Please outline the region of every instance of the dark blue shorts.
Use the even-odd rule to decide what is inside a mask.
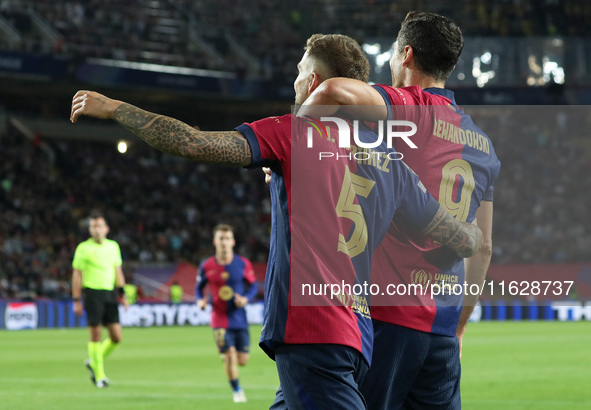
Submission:
[[[269,409],[273,410],[286,409],[292,410],[309,409],[354,410],[366,408],[366,403],[358,387],[368,370],[368,365],[360,352],[348,346],[331,344],[299,344],[281,346],[275,350],[275,358],[280,381],[280,387],[276,394],[276,399]]]
[[[372,365],[360,388],[368,403],[368,410],[387,409],[453,410],[461,408],[460,387],[461,369],[459,355],[459,347],[457,338],[432,334],[384,322],[373,320],[375,338]]]
[[[250,337],[248,328],[242,329],[213,328],[214,339],[220,353],[224,353],[231,347],[235,347],[238,353],[248,353],[250,345]]]

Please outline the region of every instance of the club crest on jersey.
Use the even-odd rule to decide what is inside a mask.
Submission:
[[[225,271],[221,273],[221,278],[226,281],[229,278],[230,274],[226,271]]]
[[[432,277],[431,273],[421,269],[422,270],[413,270],[410,275],[410,277],[411,283],[426,286],[428,286],[431,281],[432,281]]]
[[[229,286],[221,286],[218,292],[218,296],[224,301],[227,301],[233,298],[234,293],[233,289]]]

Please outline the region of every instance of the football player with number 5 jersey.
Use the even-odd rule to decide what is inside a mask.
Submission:
[[[393,86],[380,85],[372,87],[362,82],[348,79],[331,79],[323,83],[305,103],[305,113],[314,114],[313,104],[322,106],[322,113],[327,116],[326,105],[352,113],[362,112],[353,106],[375,106],[370,117],[364,114],[362,118],[373,121],[408,120],[417,125],[417,131],[412,140],[419,148],[415,149],[395,139],[394,146],[440,204],[458,220],[476,223],[483,231],[484,243],[480,253],[465,261],[429,238],[417,236],[397,220],[392,224],[384,240],[375,252],[371,281],[383,287],[392,284],[427,286],[438,291],[408,295],[379,295],[372,299],[371,315],[374,323],[374,365],[369,372],[361,389],[371,409],[457,409],[461,408],[460,389],[460,367],[461,343],[468,319],[477,300],[477,295],[453,295],[453,285],[474,284],[482,286],[492,253],[492,214],[493,186],[500,169],[500,164],[489,138],[456,103],[453,92],[444,88],[445,82],[451,73],[463,48],[462,34],[458,26],[448,18],[431,13],[410,12],[403,23],[394,46],[390,64]]]

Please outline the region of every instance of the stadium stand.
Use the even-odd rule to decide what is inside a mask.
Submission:
[[[230,169],[216,169],[167,156],[140,145],[123,156],[110,144],[57,141],[47,141],[55,155],[54,162],[37,146],[10,129],[2,138],[3,149],[0,153],[0,231],[2,248],[0,297],[12,294],[67,296],[71,259],[75,244],[87,236],[83,221],[93,207],[98,206],[106,211],[112,230],[111,237],[121,244],[124,261],[174,263],[185,261],[196,263],[211,252],[211,230],[218,221],[226,221],[236,226],[240,245],[239,252],[256,262],[265,262],[268,250],[270,204],[261,172]],[[540,118],[536,110],[510,110],[488,107],[480,112],[474,107],[469,107],[484,129],[494,130],[494,140],[498,156],[503,159],[503,172],[495,189],[494,263],[584,262],[589,260],[588,248],[591,244],[590,220],[585,205],[585,195],[591,188],[590,172],[591,154],[587,136],[569,128],[568,111]]]
[[[393,2],[385,0],[341,1],[332,0],[289,2],[266,0],[247,1],[241,0],[134,0],[123,3],[113,0],[72,1],[68,0],[3,0],[0,4],[0,28],[15,31],[11,41],[5,41],[4,46],[14,50],[72,55],[82,58],[94,57],[236,72],[245,75],[284,78],[292,73],[304,40],[313,32],[342,33],[362,40],[373,37],[392,37],[407,12],[414,9],[427,9],[448,16],[458,23],[466,36],[590,36],[591,29],[587,22],[591,16],[591,4],[582,0],[549,1],[539,2],[529,0],[510,2],[502,0],[482,1],[462,0],[453,4],[443,1],[406,0]]]
[[[0,210],[1,251],[0,266],[0,297],[11,295],[26,295],[66,296],[71,269],[72,253],[77,242],[89,236],[83,221],[94,206],[105,211],[111,228],[111,237],[121,245],[123,260],[158,263],[188,261],[196,263],[211,253],[211,231],[218,222],[224,221],[236,227],[240,253],[246,255],[254,261],[265,262],[268,250],[270,205],[261,171],[248,172],[235,169],[216,169],[163,155],[148,149],[121,155],[111,145],[54,141],[48,143],[55,156],[54,162],[32,142],[12,131],[2,136],[3,149],[0,154]]]
[[[94,206],[103,209],[108,216],[113,238],[121,244],[124,260],[145,263],[197,262],[211,252],[211,228],[221,220],[235,226],[240,253],[255,262],[266,262],[269,236],[269,201],[261,172],[207,167],[173,158],[137,144],[125,156],[118,153],[111,144],[43,138],[44,150],[37,140],[24,139],[14,128],[1,126],[0,137],[0,297],[69,297],[72,254],[76,244],[87,236],[82,222]],[[313,32],[339,32],[360,38],[391,37],[408,10],[425,8],[455,18],[467,36],[590,36],[591,3],[582,0],[509,2],[503,0],[454,2],[414,0],[318,1],[305,0],[300,2],[226,0],[134,1],[0,0],[0,50],[78,59],[101,58],[227,71],[248,77],[264,77],[283,82],[291,80],[306,37]],[[591,243],[590,217],[584,205],[586,193],[591,189],[591,151],[585,125],[573,130],[566,111],[540,116],[531,109],[528,122],[509,110],[487,107],[487,114],[476,111],[471,114],[492,139],[503,166],[495,191],[494,264],[588,262]],[[67,116],[50,96],[34,108],[33,115]],[[219,116],[199,125],[206,129],[222,125],[228,129],[239,124]],[[33,98],[29,95],[14,103],[29,107]],[[505,91],[517,95],[525,94],[522,88]],[[471,91],[462,89],[461,104]],[[576,65],[590,64],[586,55]],[[161,95],[162,104],[174,98]]]

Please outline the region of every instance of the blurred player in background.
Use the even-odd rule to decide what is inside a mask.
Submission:
[[[170,287],[169,292],[169,296],[170,302],[174,304],[178,304],[182,303],[183,299],[183,296],[184,292],[182,287],[175,281]]]
[[[291,116],[273,117],[238,127],[236,131],[216,132],[197,131],[190,126],[172,118],[148,112],[121,101],[113,100],[95,92],[79,91],[72,100],[71,121],[75,123],[81,115],[114,120],[156,148],[171,154],[194,160],[226,165],[250,167],[270,166],[273,173],[271,185],[272,219],[271,247],[266,278],[264,324],[260,344],[267,354],[276,361],[281,384],[272,409],[324,408],[337,409],[365,408],[366,403],[358,388],[371,360],[373,330],[364,306],[356,305],[300,306],[292,304],[290,289],[292,264],[319,267],[323,272],[341,275],[349,280],[368,279],[374,247],[380,243],[396,210],[405,214],[409,224],[466,257],[479,250],[482,238],[480,230],[474,225],[458,222],[426,192],[415,175],[398,161],[382,161],[380,165],[355,159],[340,148],[341,161],[325,161],[321,173],[317,167],[298,164],[307,184],[306,195],[292,197],[292,140],[301,139],[302,134],[291,132],[292,120],[297,128],[306,121]],[[358,43],[349,37],[338,35],[314,35],[308,40],[303,58],[298,65],[299,74],[294,84],[296,103],[302,103],[325,79],[342,76],[368,81],[369,65]],[[312,210],[303,221],[292,221],[290,205],[296,197]],[[293,242],[310,250],[310,254],[292,257],[292,227],[297,228],[301,243]],[[357,211],[360,207],[366,221],[353,222],[336,209],[344,206]],[[314,147],[315,151],[307,150],[307,161],[317,157],[320,147],[335,149],[335,144],[324,136]],[[356,195],[352,181],[367,181],[374,193],[368,196]],[[363,128],[358,136],[367,142],[376,140],[376,135]],[[366,235],[348,240],[352,233],[359,235],[359,229]],[[320,256],[311,252],[317,249],[326,249]],[[372,227],[369,233],[362,227],[366,225]],[[344,238],[341,245],[336,244],[340,236]]]
[[[90,337],[88,348],[89,359],[84,362],[89,371],[92,382],[99,388],[108,387],[109,381],[105,374],[103,361],[118,345],[121,341],[122,337],[117,298],[114,288],[117,287],[117,293],[126,309],[128,304],[124,291],[125,281],[122,269],[122,260],[119,245],[114,241],[106,238],[109,228],[104,217],[98,213],[93,213],[89,219],[89,230],[91,237],[77,246],[73,260],[72,293],[74,304],[73,308],[76,315],[82,315],[81,292],[84,288],[84,308],[87,314],[87,320]],[[102,325],[107,326],[110,337],[101,342]]]
[[[144,296],[143,290],[141,286],[137,286],[134,282],[133,273],[128,275],[124,275],[125,279],[124,291],[127,301],[130,305],[134,304],[139,300],[141,300]]]
[[[463,48],[462,34],[458,26],[448,18],[431,13],[410,12],[402,24],[390,63],[393,86],[370,86],[362,82],[348,79],[331,79],[318,88],[305,103],[325,106],[354,105],[384,105],[388,110],[372,110],[372,114],[380,114],[372,120],[396,119],[400,113],[417,124],[419,130],[412,139],[420,149],[411,149],[395,140],[394,147],[404,154],[404,161],[416,172],[429,191],[452,215],[463,221],[475,221],[484,234],[484,243],[478,255],[464,261],[440,248],[431,241],[418,239],[404,228],[393,226],[374,255],[371,280],[405,283],[417,283],[412,273],[425,272],[425,278],[438,274],[464,282],[464,263],[467,283],[482,286],[492,254],[493,185],[501,167],[490,140],[456,104],[453,92],[444,89],[445,82],[451,73]],[[428,299],[399,302],[394,306],[371,306],[375,332],[374,363],[362,387],[370,409],[459,409],[461,405],[460,394],[460,371],[461,342],[468,320],[479,295],[464,295],[464,305],[433,306]],[[420,105],[443,106],[429,110],[417,109]],[[414,106],[414,110],[398,109],[394,106]],[[328,115],[326,108],[322,106],[322,115]]]
[[[135,285],[130,283],[126,283],[124,287],[124,290],[125,296],[129,304],[132,305],[136,303],[139,297],[138,292],[138,287]]]
[[[234,402],[247,402],[244,390],[240,387],[238,365],[245,366],[249,359],[250,335],[245,307],[248,302],[253,300],[257,292],[257,287],[253,267],[247,259],[235,254],[233,250],[235,243],[233,229],[230,225],[220,224],[215,227],[213,233],[213,244],[215,248],[215,254],[200,264],[198,272],[195,293],[197,304],[201,309],[205,309],[207,301],[204,297],[204,290],[208,283],[212,297],[212,308],[211,325],[219,352],[223,354],[225,371],[233,391]]]

